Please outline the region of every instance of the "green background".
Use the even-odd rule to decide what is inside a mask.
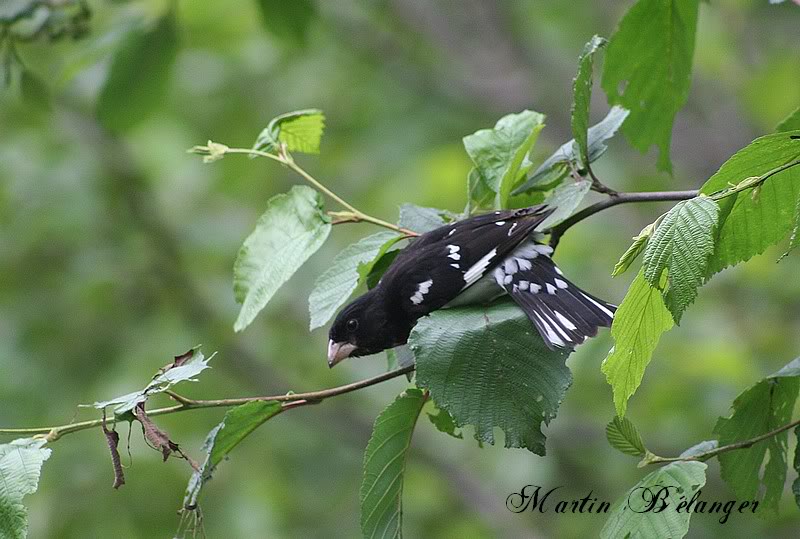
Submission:
[[[312,390],[357,380],[386,370],[383,357],[348,360],[332,371],[325,364],[326,329],[308,332],[307,299],[314,281],[341,247],[377,229],[365,224],[336,226],[324,247],[283,287],[250,328],[238,335],[231,330],[238,311],[231,289],[232,260],[271,195],[286,191],[299,179],[273,163],[232,156],[208,166],[184,150],[207,139],[247,148],[273,115],[314,106],[326,110],[327,126],[320,156],[299,156],[297,161],[339,194],[370,214],[393,221],[403,201],[461,211],[470,164],[460,138],[526,107],[548,115],[534,155],[541,159],[570,137],[571,82],[582,46],[595,33],[608,37],[630,2],[319,1],[306,21],[300,7],[277,32],[273,24],[281,2],[177,1],[179,49],[166,92],[146,119],[120,136],[105,131],[97,120],[96,102],[113,54],[129,30],[162,14],[169,4],[161,1],[94,2],[89,34],[82,39],[20,45],[22,61],[50,88],[50,106],[25,104],[10,87],[0,94],[0,426],[15,427],[61,424],[95,415],[76,406],[138,389],[173,356],[201,342],[206,353],[220,352],[199,382],[180,389],[191,398],[215,398]],[[606,330],[568,358],[575,380],[547,436],[548,457],[488,446],[444,436],[423,420],[415,433],[404,494],[407,537],[583,537],[596,535],[606,518],[598,515],[510,514],[504,499],[528,483],[557,487],[570,499],[592,494],[613,502],[646,473],[606,443],[603,427],[614,415],[611,393],[599,366],[612,343]],[[706,438],[737,394],[797,356],[800,349],[800,260],[796,252],[777,266],[778,247],[711,280],[677,327],[664,336],[628,412],[653,452],[671,456]],[[672,142],[673,177],[655,172],[655,150],[642,157],[617,136],[594,171],[617,190],[696,189],[732,153],[766,132],[800,103],[800,8],[789,2],[773,7],[765,0],[726,0],[701,5],[692,86],[687,106],[678,114]],[[240,445],[205,489],[202,502],[208,537],[354,537],[359,534],[358,499],[362,458],[374,418],[408,384],[401,379],[278,416]],[[127,485],[115,492],[105,441],[99,429],[71,435],[55,443],[38,492],[29,498],[31,537],[171,537],[190,470],[184,460],[161,462],[134,427],[129,454],[123,449]],[[635,234],[667,208],[669,204],[623,205],[593,217],[566,233],[555,259],[575,283],[612,302],[620,302],[634,273],[612,279],[610,271]],[[787,491],[779,514],[735,515],[723,526],[710,516],[693,516],[689,537],[795,537],[800,513]],[[196,459],[206,434],[222,417],[223,410],[204,410],[158,418],[158,423]],[[712,460],[704,493],[707,499],[733,499]],[[602,119],[608,107],[596,86],[591,121]],[[115,101],[125,107],[125,90]]]

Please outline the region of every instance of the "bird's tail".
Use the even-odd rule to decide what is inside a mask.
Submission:
[[[595,336],[599,327],[610,327],[616,307],[585,292],[566,279],[560,270],[544,251],[550,251],[550,247],[535,245],[539,256],[515,258],[512,257],[495,269],[495,279],[503,286],[514,301],[520,306],[537,329],[550,349],[563,348],[572,349],[589,337]],[[505,264],[511,263],[512,267],[506,269]]]

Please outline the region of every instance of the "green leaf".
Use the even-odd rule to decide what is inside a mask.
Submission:
[[[436,414],[430,413],[427,414],[431,422],[436,428],[439,431],[449,435],[455,438],[462,439],[463,435],[459,430],[452,417],[447,411],[440,408],[436,408]]]
[[[530,165],[526,158],[544,125],[544,115],[528,110],[519,113],[507,115],[500,119],[492,129],[484,129],[463,138],[464,146],[473,163],[483,185],[493,193],[493,208],[502,208],[506,207],[511,190],[522,176],[527,173]],[[470,173],[470,194],[473,192],[474,173]],[[478,205],[475,209],[484,209],[486,205]]]
[[[174,13],[169,12],[158,20],[151,29],[134,29],[114,55],[108,76],[99,94],[97,105],[97,115],[105,127],[114,131],[124,131],[134,127],[159,107],[166,97],[172,68],[178,53],[178,34]]]
[[[359,263],[357,269],[359,277],[358,284],[367,283],[370,289],[374,286],[393,260],[400,250],[389,251],[395,244],[406,238],[398,234],[393,234],[393,237],[389,238],[386,242],[382,244],[373,258],[365,262]],[[376,279],[375,272],[380,272]],[[369,282],[374,278],[374,283]]]
[[[796,441],[795,453],[793,463],[794,470],[799,476],[792,482],[792,492],[794,496],[796,505],[800,508],[800,425],[794,429]]]
[[[112,405],[115,416],[120,416],[131,411],[139,404],[144,402],[151,396],[163,392],[184,381],[196,381],[196,377],[209,367],[209,363],[215,354],[206,358],[198,346],[175,358],[174,362],[161,370],[144,389],[124,395],[105,401],[95,402],[92,406],[97,409],[103,409]]]
[[[405,466],[414,429],[425,400],[422,392],[416,389],[408,389],[402,394],[377,417],[365,454],[362,485],[360,491],[361,513],[361,527],[364,538],[381,537],[402,538],[402,495]]]
[[[317,280],[309,297],[310,329],[312,330],[327,323],[336,312],[348,299],[362,279],[359,269],[360,264],[372,262],[396,241],[402,238],[399,234],[393,232],[385,231],[368,236],[349,246],[335,256],[327,270],[321,274]]]
[[[316,3],[311,0],[257,0],[257,4],[260,9],[263,23],[267,31],[290,46],[305,46],[310,26],[317,13]]]
[[[392,250],[378,255],[372,263],[359,265],[359,273],[367,284],[368,289],[374,288],[400,252],[400,250]],[[368,270],[365,279],[363,276],[364,272]]]
[[[634,147],[645,153],[654,144],[659,147],[658,169],[671,171],[669,151],[674,118],[687,100],[690,84],[698,8],[698,0],[638,0],[625,15],[610,40],[605,56],[602,84],[611,104],[619,104],[632,111],[623,128],[623,132]]]
[[[613,504],[610,515],[600,533],[601,539],[647,539],[666,538],[679,539],[685,536],[688,531],[691,512],[684,510],[680,511],[676,510],[683,497],[687,501],[705,484],[707,464],[699,462],[674,462],[662,467],[647,475],[635,486]],[[653,502],[653,496],[659,496],[661,491],[666,488],[668,493],[667,498],[658,498]],[[662,503],[668,503],[667,507],[661,510]],[[645,510],[654,503],[653,510]]]
[[[464,212],[467,216],[481,211],[494,209],[499,206],[496,202],[497,194],[488,186],[487,181],[477,169],[473,167],[468,174],[467,204]]]
[[[274,152],[282,142],[290,152],[299,152],[311,154],[317,154],[320,150],[320,144],[325,124],[325,115],[320,109],[306,109],[291,112],[280,115],[270,121],[266,128],[261,131],[254,144],[253,149],[269,152]]]
[[[646,367],[652,358],[652,354],[662,334],[673,326],[672,316],[665,306],[660,291],[648,283],[641,270],[632,283],[626,295],[615,314],[611,330],[615,344],[604,361],[601,368],[613,390],[615,407],[618,416],[624,416],[628,400],[634,393],[640,384]]]
[[[788,249],[781,258],[785,257],[793,250],[800,245],[800,197],[798,197],[794,220],[795,221],[790,238],[789,245]]]
[[[665,304],[672,314],[674,321],[679,324],[683,312],[694,300],[707,272],[708,260],[714,250],[714,234],[718,223],[719,207],[714,200],[702,195],[692,199],[679,202],[665,215],[655,230],[644,251],[643,266],[644,276],[652,286],[659,288],[665,269],[670,287],[664,293]]]
[[[38,6],[32,4],[27,0],[5,0],[0,6],[0,23],[9,24],[15,23],[26,17],[30,17]]]
[[[428,388],[438,407],[447,411],[457,426],[474,425],[476,439],[493,444],[495,426],[505,431],[505,447],[524,447],[540,455],[545,454],[545,437],[541,430],[541,423],[548,424],[553,419],[571,381],[571,373],[565,365],[566,352],[548,350],[539,334],[521,310],[508,299],[487,306],[456,308],[436,311],[419,321],[410,336],[409,343],[416,358],[416,381],[418,386]]]
[[[749,259],[782,240],[793,227],[796,203],[800,195],[800,166],[779,172],[768,179],[761,185],[759,196],[754,199],[751,192],[744,191],[720,200],[720,223],[718,228],[716,248],[709,262],[708,273],[709,277],[727,267]],[[800,131],[783,132],[760,137],[731,157],[702,187],[701,193],[708,195],[722,190],[739,183],[747,178],[760,176],[778,167],[800,158],[800,139],[792,139],[793,135],[800,138]]]
[[[612,278],[624,273],[644,250],[655,228],[655,223],[652,223],[641,230],[639,234],[633,238],[633,243],[622,256],[615,266],[612,274]]]
[[[436,208],[424,207],[411,204],[403,204],[400,208],[400,213],[398,225],[402,227],[418,233],[423,234],[444,225],[445,221],[443,217],[448,212]]]
[[[28,103],[45,110],[49,109],[51,104],[50,94],[47,86],[42,80],[29,70],[23,69],[20,76],[20,89],[23,99]]]
[[[386,350],[387,362],[387,372],[399,368],[401,368],[413,365],[415,361],[413,353],[407,345],[402,345]],[[413,372],[406,373],[406,377],[410,383],[413,378]]]
[[[800,359],[796,359],[780,371],[762,380],[741,393],[734,401],[731,416],[718,419],[714,431],[721,446],[750,439],[766,433],[790,422],[800,386]],[[740,499],[757,499],[763,491],[762,504],[776,511],[784,488],[787,466],[788,432],[783,432],[746,448],[719,454],[722,477]],[[768,452],[769,459],[763,463]],[[763,476],[760,472],[763,465]]]
[[[259,219],[255,229],[248,237],[240,249],[234,267],[234,289],[236,300],[243,305],[234,326],[236,332],[245,329],[265,306],[274,294],[325,241],[331,229],[330,220],[323,210],[322,196],[312,188],[304,186],[295,186],[286,194],[279,194],[270,199],[265,212]]]
[[[18,439],[6,444],[0,444],[0,537],[7,539],[25,539],[28,529],[27,510],[22,501],[25,496],[37,491],[42,465],[50,456],[52,450],[44,448],[45,440],[30,439]]]
[[[393,349],[387,349],[385,351],[387,362],[387,372],[391,371],[397,368],[397,362],[398,360],[396,351]]]
[[[613,420],[606,426],[606,436],[611,446],[619,450],[624,454],[634,456],[645,456],[646,449],[636,426],[628,419],[623,417],[615,416]]]
[[[800,130],[800,107],[792,113],[779,123],[775,130],[777,132],[786,132],[796,130]]]
[[[588,137],[588,131],[589,113],[593,81],[593,73],[594,57],[598,50],[606,45],[607,41],[602,37],[595,35],[585,46],[579,59],[578,70],[573,85],[573,101],[571,123],[572,132],[577,149],[578,159],[581,168],[585,168],[589,162]]]
[[[581,180],[575,181],[567,180],[554,189],[552,193],[545,199],[544,203],[556,210],[544,220],[540,226],[541,230],[554,226],[570,216],[575,211],[591,188],[591,181],[585,180]]]
[[[190,479],[184,499],[184,508],[196,507],[203,485],[212,477],[218,464],[245,438],[265,422],[282,411],[281,403],[274,401],[254,401],[239,406],[227,412],[222,422],[217,425],[207,436],[203,449],[206,454],[206,458],[199,470],[195,471]]]
[[[516,195],[542,188],[552,183],[561,181],[568,174],[571,163],[577,170],[580,166],[574,138],[563,145],[553,154],[544,161],[524,184],[514,190],[512,194]],[[588,157],[591,164],[604,154],[607,149],[605,142],[613,136],[628,116],[628,110],[614,105],[604,119],[588,129]]]

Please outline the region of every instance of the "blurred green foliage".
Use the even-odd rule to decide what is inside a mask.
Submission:
[[[247,147],[275,114],[315,106],[327,111],[326,132],[319,156],[299,156],[302,164],[357,207],[391,221],[403,202],[461,211],[470,163],[460,138],[526,107],[548,115],[535,152],[540,161],[569,138],[572,79],[578,56],[591,35],[610,36],[628,2],[435,2],[422,0],[311,2],[141,0],[125,2],[92,1],[87,34],[80,18],[77,39],[30,39],[15,46],[24,69],[4,73],[0,110],[0,419],[2,427],[58,424],[95,416],[75,406],[138,389],[174,355],[200,343],[219,354],[199,383],[182,390],[192,397],[209,398],[316,389],[376,374],[386,368],[383,359],[351,360],[329,372],[324,362],[325,330],[308,333],[307,298],[314,282],[341,248],[376,230],[366,224],[337,226],[327,244],[286,284],[248,330],[235,336],[231,328],[238,310],[231,289],[232,266],[238,249],[273,194],[287,191],[298,179],[272,163],[229,158],[208,167],[184,150],[211,139]],[[608,333],[583,345],[568,361],[575,378],[556,419],[547,427],[547,458],[498,446],[478,448],[470,433],[461,440],[442,435],[425,420],[415,432],[404,489],[405,529],[408,537],[578,537],[595,535],[605,516],[510,513],[505,498],[526,484],[559,485],[576,498],[590,490],[603,499],[614,500],[647,474],[605,442],[604,426],[614,415],[611,393],[598,366],[611,344]],[[800,354],[800,290],[797,251],[776,266],[780,246],[712,279],[676,328],[664,335],[628,412],[652,451],[670,456],[706,438],[737,394]],[[673,176],[656,173],[654,152],[645,157],[616,139],[594,171],[618,190],[697,189],[731,154],[774,126],[800,104],[799,7],[756,0],[732,0],[700,5],[692,84],[672,133]],[[407,385],[402,379],[277,417],[245,440],[203,490],[208,537],[353,537],[359,534],[358,498],[363,454],[374,418]],[[127,484],[116,492],[103,433],[87,431],[60,439],[44,468],[39,491],[27,499],[32,537],[169,537],[191,469],[181,459],[162,463],[135,430],[122,454]],[[611,280],[611,270],[630,240],[670,204],[625,205],[597,215],[568,232],[556,258],[577,284],[613,301],[621,299],[633,274]],[[800,518],[790,496],[783,496],[780,514],[738,515],[724,526],[708,515],[693,516],[689,537],[794,537]],[[149,69],[126,74],[124,82],[106,83],[119,53],[138,33],[151,31],[174,8],[177,49],[174,62],[145,62]],[[158,422],[194,458],[224,412],[208,410],[160,418]],[[712,461],[704,493],[711,498],[733,498]],[[136,111],[153,71],[167,73],[145,115]],[[604,118],[604,95],[596,88],[589,124]],[[123,118],[124,135],[108,131],[98,119]]]

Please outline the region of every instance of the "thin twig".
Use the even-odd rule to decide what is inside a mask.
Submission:
[[[794,421],[763,434],[750,439],[733,443],[691,456],[681,457],[662,457],[655,455],[651,455],[645,458],[642,462],[643,465],[659,463],[664,463],[690,461],[704,461],[730,451],[741,449],[748,448],[755,444],[770,438],[800,425],[800,419]]]
[[[792,160],[780,166],[776,167],[765,173],[759,176],[751,177],[741,181],[735,186],[718,191],[709,195],[709,197],[715,200],[720,200],[743,191],[761,186],[764,182],[772,176],[795,166],[800,165],[800,160]]]
[[[591,189],[594,191],[611,196],[618,196],[619,194],[617,191],[605,185],[595,174],[590,164],[587,159],[586,164],[586,171],[590,177],[592,182]]]
[[[340,220],[334,222],[367,222],[402,233],[407,236],[419,236],[416,232],[410,230],[369,215],[359,210],[340,197],[315,178],[296,163],[289,154],[285,153],[278,155],[254,149],[236,148],[229,148],[225,147],[224,153],[254,155],[267,158],[273,160],[282,164],[302,177],[317,189],[345,208],[350,212],[346,220]]]
[[[550,241],[551,247],[556,247],[562,235],[570,228],[579,222],[599,212],[614,206],[627,203],[640,202],[679,201],[696,197],[700,192],[697,190],[689,190],[687,191],[643,192],[619,193],[610,196],[606,199],[596,203],[574,214],[549,230],[551,236]]]
[[[148,416],[152,417],[171,414],[195,409],[208,408],[231,407],[255,401],[274,401],[283,403],[283,410],[311,404],[316,404],[328,398],[348,393],[386,381],[412,372],[415,367],[411,365],[352,383],[332,388],[303,393],[293,393],[271,396],[262,396],[212,400],[195,400],[184,397],[172,391],[165,392],[172,398],[177,401],[178,405],[156,409],[149,411]],[[43,436],[48,443],[52,443],[65,435],[84,430],[102,426],[104,420],[98,419],[63,425],[50,427],[11,429],[0,429],[0,435],[33,436]]]
[[[609,192],[609,198],[594,204],[571,216],[549,230],[551,235],[550,242],[551,247],[555,248],[558,244],[562,235],[572,226],[596,213],[620,204],[636,202],[679,201],[694,198],[700,194],[699,190],[691,190],[687,191],[645,192],[624,193]],[[796,166],[800,165],[800,160],[796,158],[786,163],[774,168],[759,176],[747,178],[736,185],[707,195],[714,200],[720,200],[743,191],[759,187],[772,176]],[[592,188],[597,191],[602,192],[597,186],[606,187],[594,175],[589,168],[593,183]]]

